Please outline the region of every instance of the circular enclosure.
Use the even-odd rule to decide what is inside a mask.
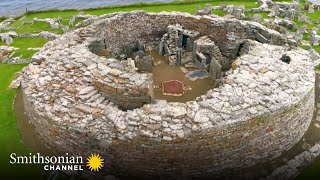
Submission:
[[[96,152],[104,156],[108,168],[121,173],[136,175],[169,175],[198,176],[221,175],[273,159],[293,146],[303,135],[311,122],[314,105],[314,75],[313,64],[307,51],[295,47],[294,43],[286,39],[277,32],[266,28],[260,24],[232,19],[215,18],[208,16],[194,16],[182,13],[162,13],[156,14],[136,11],[128,13],[118,13],[101,16],[99,21],[87,27],[70,32],[55,40],[50,42],[33,58],[34,62],[24,69],[22,75],[22,86],[26,111],[31,121],[47,143],[59,150],[84,155]],[[186,102],[168,102],[154,97],[155,88],[151,67],[155,68],[157,64],[133,50],[144,51],[155,45],[159,54],[167,57],[167,63],[173,66],[186,67],[185,59],[190,59],[191,65],[195,65],[196,70],[186,74],[191,79],[204,72],[213,83],[211,89],[201,96]],[[94,54],[104,49],[113,53],[107,58]],[[131,58],[133,53],[137,53],[137,59]],[[180,84],[184,90],[188,91],[185,84]]]

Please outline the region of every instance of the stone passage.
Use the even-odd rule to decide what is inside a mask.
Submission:
[[[156,14],[137,11],[128,13],[116,13],[101,16],[97,22],[87,27],[70,32],[50,42],[33,58],[34,62],[22,70],[22,86],[26,111],[31,121],[47,143],[59,150],[85,155],[95,152],[102,154],[106,161],[106,167],[113,172],[141,176],[147,175],[190,176],[196,177],[227,174],[274,158],[290,148],[301,138],[311,121],[314,103],[314,70],[310,54],[282,36],[278,32],[265,28],[261,24],[232,19],[215,18],[208,16],[194,16],[182,13],[162,13]],[[164,53],[177,57],[173,52],[177,47],[188,48],[190,39],[194,40],[192,45],[191,58],[197,68],[213,68],[207,73],[220,80],[220,85],[194,100],[183,103],[153,99],[152,74],[147,69],[139,71],[134,58],[141,60],[140,52],[134,57],[128,55],[141,51],[146,52],[145,45],[154,44],[163,44]],[[92,53],[102,49],[111,50],[113,58],[102,57]],[[171,38],[164,38],[169,26],[177,43],[168,43]],[[196,71],[189,74],[193,77],[204,72]],[[219,70],[226,71],[220,76]],[[171,50],[170,44],[176,47]],[[183,30],[176,29],[185,26]],[[186,59],[181,58],[181,63]]]

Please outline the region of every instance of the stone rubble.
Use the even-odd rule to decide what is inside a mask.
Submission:
[[[0,46],[0,62],[4,63],[8,57],[10,57],[13,51],[18,50],[18,48],[7,46]]]
[[[58,19],[53,18],[55,19],[48,18],[42,19],[34,18],[33,21],[36,22],[44,22],[49,24],[52,29],[59,29],[60,27],[60,23],[59,25]]]
[[[311,34],[309,40],[310,38],[310,45],[312,45],[319,46],[320,44],[320,35],[317,34],[318,30],[318,28],[314,28],[313,30],[312,28]]]
[[[13,22],[14,22],[14,18],[9,18],[1,22],[0,23],[0,30],[3,30],[9,25]]]
[[[52,40],[57,38],[61,36],[61,35],[56,34],[51,32],[45,31],[41,31],[40,33],[34,34],[17,34],[18,37],[32,37],[30,38],[39,37],[43,37],[41,38]]]
[[[1,33],[0,34],[0,40],[5,43],[6,43],[7,47],[8,46],[13,43],[13,38],[18,36],[18,34],[14,32],[10,31],[11,32]]]

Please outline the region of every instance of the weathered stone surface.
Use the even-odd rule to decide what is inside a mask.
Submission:
[[[292,159],[285,165],[278,168],[270,175],[263,179],[291,179],[297,176],[301,171],[302,170],[311,164],[315,159],[315,157],[319,156],[320,152],[320,144],[318,143],[317,143],[312,147],[308,148],[308,150],[303,152]]]
[[[33,21],[36,22],[44,22],[49,24],[52,29],[59,29],[59,24],[57,20],[58,19],[49,19],[51,18],[42,19],[34,18]]]
[[[252,166],[273,158],[278,154],[289,149],[298,142],[310,124],[314,103],[314,83],[313,62],[308,52],[300,48],[281,46],[289,43],[285,37],[256,23],[230,19],[214,18],[207,16],[194,16],[182,13],[162,13],[156,14],[137,11],[129,13],[122,13],[102,16],[100,20],[85,28],[76,30],[47,43],[41,51],[33,57],[36,61],[22,70],[21,82],[27,114],[39,133],[43,136],[47,143],[59,150],[81,154],[100,153],[106,158],[106,167],[112,167],[127,174],[162,174],[175,175],[181,173],[180,169],[185,169],[184,175],[210,175],[226,173],[231,169]],[[100,40],[116,54],[122,54],[124,44],[142,40],[146,43],[160,40],[168,25],[177,23],[181,24],[189,29],[198,31],[204,35],[214,34],[213,38],[223,55],[238,62],[237,68],[227,71],[222,79],[224,83],[196,100],[185,103],[169,102],[158,100],[151,103],[152,75],[129,71],[127,62],[109,58],[99,57],[91,52],[88,47],[93,41]],[[264,44],[257,42],[257,31],[268,40]],[[82,62],[86,59],[97,63],[97,67],[86,66]],[[284,53],[292,59],[289,64],[280,60]],[[119,109],[120,105],[132,108],[125,111]],[[263,68],[268,68],[268,71],[258,72]],[[304,159],[312,159],[309,153]],[[240,56],[237,54],[242,43]],[[271,130],[273,133],[264,133]],[[294,163],[289,166],[295,167]]]
[[[82,91],[79,91],[80,96],[81,95],[88,94],[96,89],[92,86],[87,87],[80,90]]]
[[[135,60],[135,65],[138,69],[138,71],[143,72],[152,72],[153,67],[154,63],[153,58],[150,56],[146,56],[141,59],[139,59]]]

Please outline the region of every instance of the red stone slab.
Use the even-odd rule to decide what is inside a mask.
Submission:
[[[175,80],[168,80],[170,81],[166,81],[162,83],[162,89],[163,95],[176,96],[182,96],[184,93],[183,87],[184,85],[181,81]]]

